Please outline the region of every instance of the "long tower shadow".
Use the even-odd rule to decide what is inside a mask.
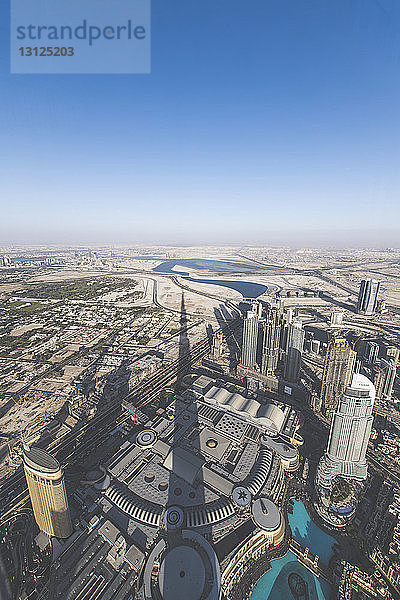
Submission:
[[[220,309],[222,316],[227,326],[226,334],[225,335],[226,339],[230,337],[235,347],[236,357],[238,363],[240,360],[242,343],[243,327],[243,318],[234,311],[231,313],[229,312],[224,304],[220,304]]]
[[[237,319],[228,319],[226,313],[222,304],[219,308],[214,307],[214,313],[219,326],[222,330],[226,341],[229,352],[229,358],[230,368],[232,369],[237,366],[240,360],[240,350],[241,344],[242,328],[237,326]]]
[[[188,317],[185,305],[184,292],[182,290],[181,303],[181,309],[179,322],[180,326],[179,344],[178,363],[178,371],[175,386],[176,393],[180,390],[182,378],[190,371],[191,351],[190,342],[188,334]]]
[[[200,438],[201,426],[198,419],[198,405],[196,399],[190,402],[176,394],[170,416],[174,423],[173,434],[169,441],[171,449],[167,458],[170,471],[168,497],[164,518],[165,538],[167,549],[160,571],[159,582],[159,591],[163,600],[189,600],[200,597],[198,588],[204,585],[204,597],[208,596],[210,584],[209,572],[215,565],[208,565],[208,577],[201,583],[203,565],[207,563],[208,559],[201,542],[202,536],[209,540],[212,529],[205,523],[203,527],[199,527],[198,515],[204,514],[205,498],[203,467],[206,461],[202,455]],[[180,323],[181,327],[179,346],[179,367],[183,375],[190,372],[191,347],[187,331],[187,317],[183,292],[182,294]],[[181,377],[178,377],[176,391],[180,390]]]

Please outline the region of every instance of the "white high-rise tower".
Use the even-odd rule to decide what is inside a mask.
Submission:
[[[373,408],[375,397],[375,388],[372,382],[364,376],[358,373],[353,375],[351,385],[347,386],[333,415],[327,449],[319,464],[317,474],[317,486],[324,489],[330,489],[335,477],[340,476],[362,482],[367,478],[367,467],[366,454],[373,421]]]

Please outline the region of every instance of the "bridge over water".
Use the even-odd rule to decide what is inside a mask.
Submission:
[[[295,540],[293,538],[290,542],[290,549],[296,556],[298,560],[314,574],[318,577],[323,577],[328,583],[333,584],[331,573],[327,566],[320,562],[318,555],[313,555],[309,550],[309,548],[305,548]]]

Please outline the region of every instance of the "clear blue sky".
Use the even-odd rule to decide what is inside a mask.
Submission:
[[[8,13],[1,2],[0,73],[0,241],[22,243],[54,242],[111,243],[295,243],[311,245],[326,242],[373,245],[399,245],[400,200],[400,1],[394,0],[152,0],[152,75],[26,76],[9,74]]]

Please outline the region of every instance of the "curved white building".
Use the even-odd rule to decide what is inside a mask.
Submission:
[[[362,374],[354,374],[351,385],[346,388],[339,402],[337,409],[333,415],[327,449],[318,466],[317,479],[317,485],[330,490],[334,477],[341,476],[362,482],[367,478],[367,467],[366,454],[373,421],[373,408],[375,396],[375,389],[373,383]]]

